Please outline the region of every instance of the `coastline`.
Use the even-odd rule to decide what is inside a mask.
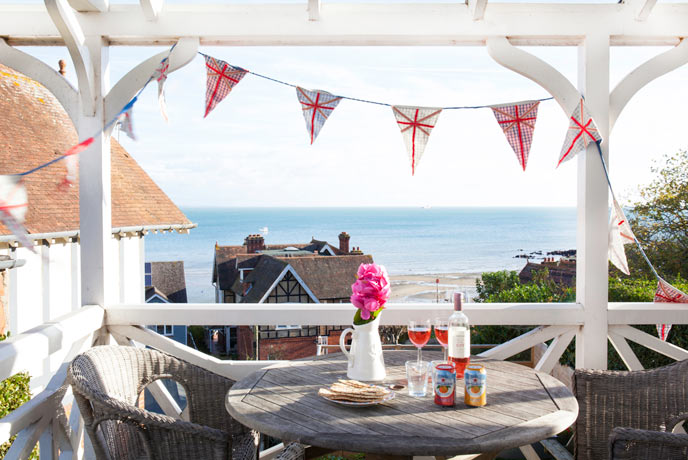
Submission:
[[[437,289],[439,286],[439,302],[451,301],[451,296],[454,291],[466,292],[470,298],[476,295],[475,283],[480,277],[482,273],[440,273],[442,274],[394,275],[390,275],[391,287],[391,296],[390,301],[395,302],[413,302],[434,303],[437,299]],[[439,285],[435,282],[439,278]]]

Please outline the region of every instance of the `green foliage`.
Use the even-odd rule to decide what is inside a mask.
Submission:
[[[638,189],[642,200],[634,204],[632,212],[627,216],[636,236],[641,242],[650,260],[663,277],[688,276],[688,151],[683,150],[673,155],[665,155],[661,161],[655,163],[651,171],[655,176],[651,183]],[[637,249],[628,245],[627,255],[631,272],[636,278],[639,274],[647,279],[652,279],[652,273]]]
[[[17,408],[26,402],[30,400],[31,396],[29,385],[30,377],[28,373],[24,372],[14,375],[0,382],[0,418],[4,417]],[[0,458],[4,458],[11,445],[14,438],[11,438],[10,441],[0,445]],[[37,449],[34,449],[29,459],[38,459],[38,454]],[[0,340],[5,340],[9,334],[0,336]]]
[[[473,300],[477,302],[498,303],[525,303],[573,302],[575,298],[574,289],[556,284],[549,277],[548,269],[544,267],[543,271],[533,273],[533,283],[521,284],[518,275],[515,271],[502,271],[482,274],[481,279],[476,281],[476,288],[479,295]]]
[[[382,307],[375,311],[370,314],[370,318],[368,320],[364,320],[361,316],[361,310],[357,309],[355,314],[354,317],[353,324],[356,325],[363,325],[371,322],[375,320],[381,313],[384,309],[384,307]]]

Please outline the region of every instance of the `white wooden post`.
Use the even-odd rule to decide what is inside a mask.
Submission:
[[[86,151],[79,155],[81,270],[81,305],[98,305],[105,306],[107,302],[113,301],[117,292],[110,272],[114,267],[111,248],[111,165],[110,136],[108,131],[100,134]],[[86,38],[93,68],[95,109],[95,116],[85,116],[82,110],[77,128],[81,140],[93,135],[102,130],[104,123],[104,96],[109,89],[109,53],[108,46],[100,36]],[[82,101],[85,107],[87,101]]]
[[[578,302],[584,305],[584,324],[576,338],[576,368],[607,369],[607,352],[608,258],[607,254],[608,242],[608,187],[596,146],[591,143],[585,153],[581,152],[578,157],[577,274],[576,294]],[[604,140],[601,148],[608,162],[609,109],[609,36],[605,34],[588,34],[583,44],[579,46],[579,90],[585,97],[586,104]]]

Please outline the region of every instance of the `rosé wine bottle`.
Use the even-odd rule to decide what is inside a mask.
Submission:
[[[456,378],[463,378],[465,369],[470,361],[470,328],[468,319],[462,310],[463,306],[463,294],[459,292],[454,292],[454,311],[449,318],[448,337],[448,349],[449,361],[454,363],[456,370]]]

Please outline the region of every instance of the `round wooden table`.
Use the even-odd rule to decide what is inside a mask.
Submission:
[[[462,454],[484,454],[478,458],[492,458],[501,450],[527,445],[557,434],[573,424],[578,414],[578,403],[565,385],[551,376],[514,363],[473,357],[472,362],[483,364],[487,371],[487,405],[479,408],[466,406],[463,402],[463,380],[457,382],[457,398],[455,407],[445,408],[434,404],[432,393],[422,398],[409,397],[406,389],[397,391],[394,400],[375,406],[355,408],[335,404],[317,395],[318,389],[346,377],[346,358],[338,352],[307,361],[294,361],[264,369],[236,383],[226,397],[226,407],[230,414],[242,424],[276,438],[329,449],[402,456],[424,455],[451,456]],[[416,351],[385,351],[384,356],[388,376],[384,383],[405,383],[405,361],[416,358]],[[425,351],[424,359],[441,359],[440,352]]]

